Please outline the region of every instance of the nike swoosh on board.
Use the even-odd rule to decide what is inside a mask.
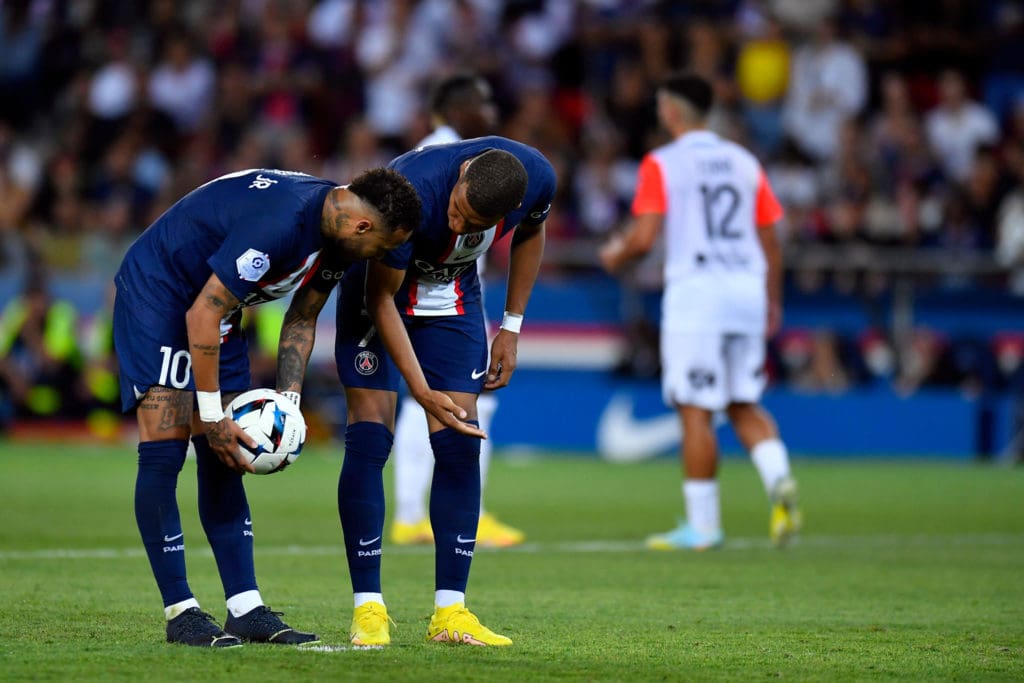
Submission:
[[[634,400],[629,394],[617,393],[611,399],[599,418],[597,426],[596,441],[599,454],[603,459],[614,462],[630,462],[649,458],[679,445],[682,437],[682,432],[678,416],[673,412],[642,419],[634,418]]]

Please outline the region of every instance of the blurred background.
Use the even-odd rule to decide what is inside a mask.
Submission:
[[[516,379],[504,392],[492,435],[499,447],[567,450],[627,461],[670,451],[679,443],[678,425],[659,399],[657,338],[660,265],[656,253],[619,281],[602,275],[595,255],[600,244],[627,219],[639,161],[647,150],[666,141],[655,123],[653,85],[671,69],[690,68],[713,80],[718,100],[712,128],[756,151],[787,213],[779,228],[787,260],[785,329],[770,345],[768,405],[794,453],[806,455],[936,456],[1020,461],[1024,443],[1024,6],[1014,0],[521,0],[79,0],[0,0],[0,432],[23,439],[59,434],[117,439],[132,426],[118,415],[116,377],[109,330],[110,280],[130,242],[168,206],[197,185],[227,172],[273,166],[331,178],[340,184],[412,147],[431,127],[425,104],[432,83],[456,71],[476,70],[492,84],[504,134],[541,149],[559,173],[559,192],[549,221],[546,263],[526,316]],[[303,404],[317,437],[330,441],[344,425],[343,404],[333,365],[333,306],[323,314]],[[272,386],[280,306],[251,311],[254,385]],[[488,314],[501,318],[506,243],[492,252],[488,278]]]

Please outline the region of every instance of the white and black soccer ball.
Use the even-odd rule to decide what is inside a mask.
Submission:
[[[288,398],[271,389],[261,388],[245,392],[236,397],[229,405],[229,416],[259,444],[254,452],[240,442],[240,449],[243,455],[249,458],[257,474],[268,474],[281,471],[298,458],[306,438],[307,427],[299,407]]]

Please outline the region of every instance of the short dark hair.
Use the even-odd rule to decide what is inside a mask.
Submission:
[[[463,182],[467,183],[466,199],[472,209],[481,216],[488,218],[504,216],[520,205],[526,192],[528,181],[528,176],[524,166],[514,155],[504,150],[490,149],[476,157],[472,160],[463,177]]]
[[[691,105],[702,118],[707,115],[713,105],[713,91],[710,82],[706,79],[692,72],[676,72],[663,79],[659,85],[659,89],[681,98]]]
[[[382,217],[383,226],[388,233],[413,230],[420,223],[422,214],[421,202],[415,189],[407,179],[395,170],[386,168],[378,168],[365,171],[348,184],[348,190],[375,208]]]
[[[465,103],[465,101],[480,94],[478,86],[486,83],[481,77],[475,74],[466,72],[453,75],[446,78],[437,83],[430,96],[429,103],[431,114],[443,117],[450,107]]]

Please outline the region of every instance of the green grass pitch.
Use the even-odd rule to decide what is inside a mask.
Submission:
[[[795,460],[806,522],[801,544],[781,552],[767,545],[767,505],[753,466],[739,458],[726,459],[721,472],[726,548],[704,553],[660,553],[643,549],[644,535],[671,527],[682,511],[677,464],[669,458],[631,465],[610,465],[591,458],[551,457],[495,460],[487,493],[490,510],[528,532],[528,545],[517,550],[478,550],[469,587],[469,606],[491,627],[514,638],[513,647],[501,649],[456,648],[423,642],[432,602],[432,551],[384,546],[384,592],[394,619],[393,646],[380,651],[347,648],[351,598],[334,501],[340,452],[312,447],[288,472],[268,477],[247,477],[257,543],[257,569],[264,598],[294,626],[318,631],[325,643],[320,652],[254,645],[227,651],[209,651],[165,644],[160,600],[137,537],[132,510],[135,452],[131,446],[50,446],[0,442],[0,680],[397,681],[847,680],[1024,680],[1024,471],[963,463]],[[219,581],[195,511],[194,463],[187,462],[179,483],[191,584],[204,607],[222,621],[225,610]]]

